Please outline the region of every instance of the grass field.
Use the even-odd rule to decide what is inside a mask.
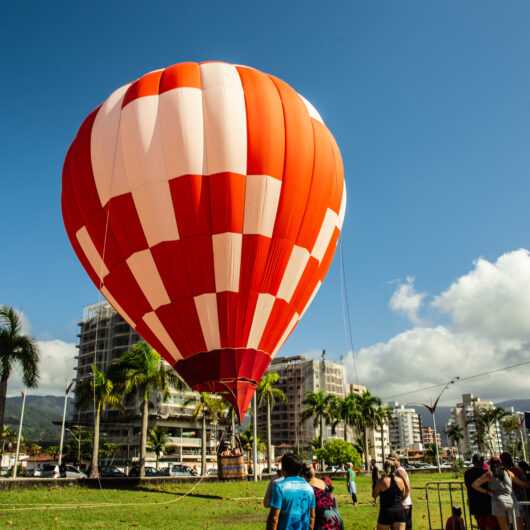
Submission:
[[[185,530],[194,529],[245,530],[265,527],[266,511],[262,506],[262,499],[267,482],[204,483],[193,484],[165,484],[139,488],[132,490],[88,489],[75,486],[3,491],[0,496],[0,528],[27,529],[81,529],[85,528],[110,529],[135,528]],[[335,481],[335,490],[339,503],[339,507],[347,529],[364,530],[373,529],[378,509],[371,503],[369,477],[360,477],[358,481],[359,505],[354,509],[349,501],[343,480]],[[414,524],[415,530],[428,528],[424,485],[428,482],[443,480],[460,480],[453,474],[418,474],[413,476]],[[444,519],[450,507],[448,495],[442,495],[445,508]]]

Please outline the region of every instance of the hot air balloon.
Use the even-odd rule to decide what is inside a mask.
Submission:
[[[192,389],[225,393],[242,417],[269,362],[299,322],[317,292],[331,264],[345,215],[346,195],[340,150],[315,107],[284,81],[253,68],[219,62],[199,63],[182,63],[148,73],[116,90],[84,120],[66,155],[62,177],[62,210],[66,231],[79,260],[98,289],[123,318],[175,368]]]

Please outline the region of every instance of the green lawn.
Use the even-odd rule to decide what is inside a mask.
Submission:
[[[266,486],[265,482],[254,482],[206,483],[195,484],[172,484],[154,485],[133,490],[89,489],[78,487],[61,487],[5,491],[0,494],[0,528],[35,529],[97,528],[112,529],[138,528],[159,529],[203,529],[242,530],[265,527],[266,511],[262,506],[262,497]],[[377,508],[371,504],[369,477],[361,477],[358,481],[358,488],[360,505],[354,509],[350,503],[343,480],[337,481],[335,485],[341,513],[348,529],[365,530],[373,529],[377,514]],[[442,480],[457,480],[454,474],[447,473],[441,476],[436,474],[413,475],[414,501],[414,529],[428,529],[424,486],[426,482]],[[449,498],[445,493],[442,497],[445,506],[444,519],[449,509]]]

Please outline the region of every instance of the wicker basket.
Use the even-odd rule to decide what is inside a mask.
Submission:
[[[235,439],[241,455],[222,455],[218,453],[217,459],[218,463],[218,477],[222,480],[245,480],[247,477],[247,467],[243,453],[241,443],[237,435]],[[220,447],[222,447],[223,437],[221,440]]]

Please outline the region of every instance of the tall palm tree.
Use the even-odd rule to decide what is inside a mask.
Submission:
[[[39,378],[39,351],[36,342],[30,337],[24,334],[22,328],[22,322],[20,316],[13,308],[6,306],[0,306],[0,429],[4,424],[7,389],[8,380],[15,364],[19,364],[22,369],[22,377],[24,385],[29,388],[36,388]]]
[[[356,423],[356,427],[359,434],[362,435],[362,441],[364,449],[365,469],[369,470],[369,454],[368,431],[376,427],[377,425],[378,410],[382,403],[380,399],[366,390],[361,394],[357,394],[356,397],[359,413]]]
[[[336,435],[336,429],[339,424],[343,421],[342,411],[343,404],[343,400],[339,397],[335,395],[329,395],[327,407],[328,409],[327,414],[328,418],[331,428],[331,435],[334,436]]]
[[[108,372],[101,370],[94,364],[91,365],[91,377],[85,379],[76,385],[76,394],[77,408],[83,407],[87,408],[92,404],[94,407],[94,426],[90,478],[99,478],[99,468],[98,464],[99,456],[100,427],[101,415],[107,407],[118,407],[121,403],[122,395],[117,384],[111,377]]]
[[[163,430],[159,426],[150,429],[148,437],[148,445],[149,449],[155,453],[156,457],[156,468],[158,471],[159,465],[159,461],[160,457],[164,452],[168,442],[168,437],[167,432]]]
[[[243,450],[247,455],[247,460],[249,467],[252,460],[252,454],[254,442],[253,428],[250,425],[244,432],[240,433],[240,437],[241,445]],[[256,440],[256,445],[259,452],[263,452],[264,447],[264,443],[258,436]]]
[[[206,422],[208,417],[213,421],[217,421],[217,419],[222,412],[223,406],[222,401],[213,394],[205,392],[200,392],[198,397],[189,397],[184,403],[185,406],[191,403],[195,403],[195,407],[192,415],[194,419],[201,419],[202,426],[201,431],[201,476],[206,476],[206,457],[207,431]]]
[[[480,410],[476,417],[477,431],[481,431],[485,444],[492,456],[495,451],[495,445],[492,439],[492,431],[495,426],[505,418],[508,414],[502,407],[493,407],[484,408]],[[496,428],[494,432],[498,432]]]
[[[458,455],[460,452],[460,443],[464,438],[464,434],[463,430],[459,424],[452,423],[446,427],[446,433],[448,437],[453,443],[456,446]]]
[[[265,402],[267,409],[267,464],[270,473],[272,466],[272,447],[271,424],[271,413],[277,401],[281,401],[285,402],[287,398],[284,392],[276,386],[280,379],[280,375],[275,372],[268,372],[259,383],[257,388],[258,394],[258,407],[262,407]]]
[[[17,434],[9,427],[4,425],[5,426],[0,426],[0,439],[2,444],[1,453],[2,454],[4,453],[6,446],[9,450],[16,442],[17,438]]]
[[[359,410],[357,396],[355,393],[349,393],[345,398],[341,400],[341,414],[344,425],[344,441],[348,441],[348,427],[354,427],[358,423],[359,417]]]
[[[140,451],[139,476],[144,478],[149,412],[149,402],[152,394],[160,394],[163,401],[168,400],[170,388],[179,388],[183,386],[182,381],[174,370],[163,362],[159,354],[145,342],[141,341],[134,345],[122,355],[118,362],[117,368],[119,372],[125,396],[137,392],[142,402],[142,424],[140,434]]]
[[[324,440],[324,431],[325,425],[329,420],[329,407],[330,395],[327,395],[324,391],[321,390],[307,394],[303,402],[306,408],[302,411],[301,420],[304,421],[312,417],[313,419],[313,425],[315,428],[319,425],[319,445],[322,449]]]

